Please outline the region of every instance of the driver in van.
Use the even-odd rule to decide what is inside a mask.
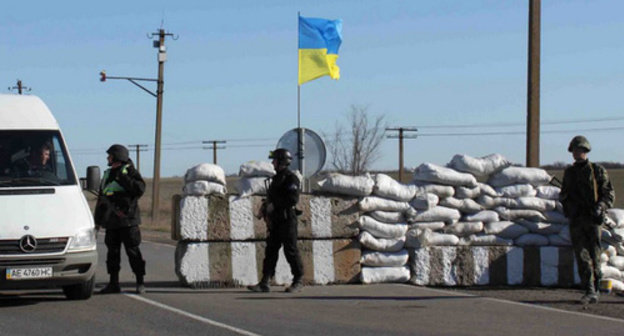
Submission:
[[[50,159],[51,155],[51,146],[47,143],[42,144],[42,145],[31,151],[29,156],[21,160],[17,161],[14,167],[15,170],[19,176],[41,176],[45,172],[52,173],[53,171]]]

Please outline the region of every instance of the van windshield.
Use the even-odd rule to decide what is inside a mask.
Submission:
[[[16,131],[0,130],[0,188],[13,187],[40,186],[71,185],[76,184],[74,173],[65,147],[61,139],[59,131],[38,130],[34,131]]]

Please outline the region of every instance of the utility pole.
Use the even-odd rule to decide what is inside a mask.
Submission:
[[[21,95],[22,95],[24,90],[27,92],[31,91],[31,88],[27,87],[25,87],[22,85],[22,81],[18,79],[16,85],[17,86],[10,87],[7,89],[12,90],[18,90],[18,94]]]
[[[129,147],[135,147],[136,155],[136,167],[140,174],[140,157],[139,153],[147,151],[147,149],[142,149],[144,148],[148,146],[149,145],[143,144],[132,144],[134,145],[129,145]]]
[[[526,157],[526,167],[539,167],[540,131],[540,52],[541,0],[530,0],[529,5],[528,53],[528,69],[527,112],[527,134]]]
[[[171,33],[167,33],[161,28],[158,32],[152,33],[150,38],[158,37],[158,39],[153,41],[153,46],[158,49],[157,59],[158,63],[158,79],[147,78],[125,77],[117,77],[107,76],[105,71],[100,71],[100,81],[104,82],[108,79],[124,79],[129,81],[157,99],[156,114],[155,146],[154,159],[153,189],[152,196],[152,223],[157,223],[159,216],[159,192],[160,170],[161,137],[162,123],[162,105],[164,81],[164,63],[167,59],[165,43],[165,38],[170,35],[174,40],[178,39]],[[155,93],[136,82],[138,81],[150,81],[157,82],[157,89]]]
[[[399,182],[402,182],[403,178],[404,166],[403,154],[404,152],[403,139],[413,139],[417,137],[417,135],[403,134],[406,132],[418,132],[417,128],[413,127],[394,127],[390,128],[386,128],[386,131],[398,131],[398,135],[388,135],[387,138],[398,138],[399,140]]]
[[[217,162],[217,150],[220,149],[224,149],[227,147],[223,146],[218,146],[218,144],[224,144],[227,142],[224,140],[210,140],[208,141],[202,141],[202,144],[212,144],[212,146],[208,147],[203,147],[203,149],[212,149],[213,151],[213,162],[216,166]]]

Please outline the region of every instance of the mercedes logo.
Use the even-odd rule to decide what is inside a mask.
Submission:
[[[37,241],[34,236],[30,235],[26,235],[21,238],[19,242],[19,246],[22,251],[26,253],[29,253],[35,251],[37,247]]]

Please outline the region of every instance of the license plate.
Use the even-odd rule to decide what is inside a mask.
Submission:
[[[12,268],[6,269],[6,279],[11,280],[34,279],[49,278],[53,276],[52,267],[37,267],[35,268]]]

